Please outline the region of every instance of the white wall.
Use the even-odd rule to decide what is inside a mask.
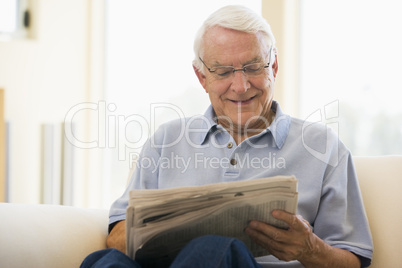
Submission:
[[[91,23],[89,13],[90,6],[89,1],[77,0],[33,0],[31,3],[34,9],[32,14],[34,31],[33,38],[26,40],[15,40],[7,42],[0,42],[0,88],[5,88],[5,117],[11,126],[9,202],[38,203],[40,199],[40,124],[52,122],[62,122],[69,109],[79,103],[91,100],[90,59],[89,48],[90,44],[88,34]],[[76,184],[76,191],[80,196],[84,196],[86,182],[81,181]],[[85,165],[88,154],[81,149],[76,156],[81,159],[81,167]],[[78,201],[79,205],[85,206],[85,201]],[[80,174],[89,173],[80,168]]]

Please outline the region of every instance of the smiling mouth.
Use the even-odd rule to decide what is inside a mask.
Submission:
[[[229,100],[235,104],[240,105],[245,105],[251,103],[252,101],[255,97],[256,96],[254,96],[250,98],[245,100]]]

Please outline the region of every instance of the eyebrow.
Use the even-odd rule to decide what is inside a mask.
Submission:
[[[244,66],[255,63],[262,62],[263,62],[263,60],[261,56],[257,56],[252,59],[247,61],[243,64],[241,65]],[[215,61],[210,68],[223,67],[235,67],[231,65],[225,65],[221,64],[217,61]]]

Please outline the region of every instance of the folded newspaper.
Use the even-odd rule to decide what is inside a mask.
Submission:
[[[271,214],[274,209],[284,210],[295,214],[297,206],[297,179],[293,176],[278,176],[252,180],[228,182],[199,186],[162,189],[131,190],[126,219],[127,253],[131,258],[141,261],[150,260],[159,263],[169,263],[188,242],[197,237],[210,234],[237,238],[245,243],[255,257],[269,255],[267,251],[253,242],[243,231],[250,220],[258,220],[284,229],[288,227],[284,222],[276,220]]]

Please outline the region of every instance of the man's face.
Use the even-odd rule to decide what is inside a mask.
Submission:
[[[194,68],[200,82],[208,94],[212,105],[218,117],[218,121],[227,121],[231,128],[255,128],[268,119],[273,98],[273,88],[276,75],[278,68],[274,51],[272,51],[271,60],[271,66],[263,70],[262,73],[256,76],[249,76],[241,71],[237,71],[226,79],[218,78],[204,67],[204,71],[205,75]],[[213,27],[206,32],[204,39],[204,54],[202,59],[209,68],[221,66],[232,66],[239,70],[249,63],[262,63],[267,64],[269,60],[270,46],[263,37],[261,33],[253,34],[246,33],[219,27]]]

